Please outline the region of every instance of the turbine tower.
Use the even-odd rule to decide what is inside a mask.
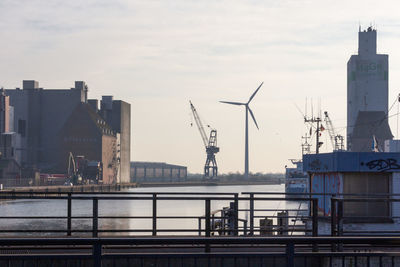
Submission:
[[[223,101],[219,101],[222,103],[236,105],[241,105],[245,106],[246,110],[245,125],[245,165],[244,178],[248,180],[249,174],[249,165],[248,146],[248,114],[249,112],[258,130],[259,128],[253,113],[249,106],[249,104],[263,84],[263,81],[260,85],[251,96],[248,101],[247,103],[235,102]]]

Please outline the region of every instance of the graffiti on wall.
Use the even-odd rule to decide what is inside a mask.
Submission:
[[[311,193],[324,193],[329,195],[318,195],[312,196],[318,199],[318,207],[319,215],[324,216],[330,216],[331,212],[331,195],[338,194],[343,192],[343,181],[341,173],[322,173],[318,174],[314,174],[311,178]]]
[[[389,159],[379,159],[370,161],[366,163],[365,164],[369,169],[370,170],[374,170],[383,172],[391,170],[396,170],[400,169],[400,164],[396,161],[398,160],[391,158],[387,158]],[[364,163],[365,162],[361,162],[361,165],[364,165]]]
[[[318,159],[316,159],[309,163],[309,165],[310,169],[315,171],[322,170],[328,170],[328,166],[322,162]]]

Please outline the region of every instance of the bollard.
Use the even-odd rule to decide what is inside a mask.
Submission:
[[[273,236],[273,220],[266,217],[265,219],[260,219],[260,235],[265,236]]]
[[[277,234],[281,236],[287,236],[288,234],[288,227],[289,223],[288,216],[288,211],[277,212],[277,219],[278,229]]]

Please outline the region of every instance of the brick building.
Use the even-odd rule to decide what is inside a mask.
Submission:
[[[106,122],[89,104],[82,103],[77,105],[63,126],[58,136],[60,147],[58,158],[58,168],[60,171],[67,170],[68,166],[68,160],[70,151],[75,156],[81,156],[90,161],[97,161],[102,163],[102,177],[99,182],[106,184],[116,183],[119,164],[117,156],[117,134]]]

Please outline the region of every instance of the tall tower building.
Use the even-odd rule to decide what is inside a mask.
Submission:
[[[369,26],[367,30],[359,31],[358,36],[358,55],[352,55],[347,64],[347,149],[354,152],[371,151],[372,143],[374,139],[377,141],[379,149],[383,150],[384,140],[393,139],[388,123],[388,55],[382,54],[377,54],[377,31]]]
[[[9,96],[6,95],[5,92],[3,88],[1,88],[0,91],[0,134],[2,133],[9,132],[9,127],[10,121],[9,123],[10,116],[9,111],[10,113]]]

